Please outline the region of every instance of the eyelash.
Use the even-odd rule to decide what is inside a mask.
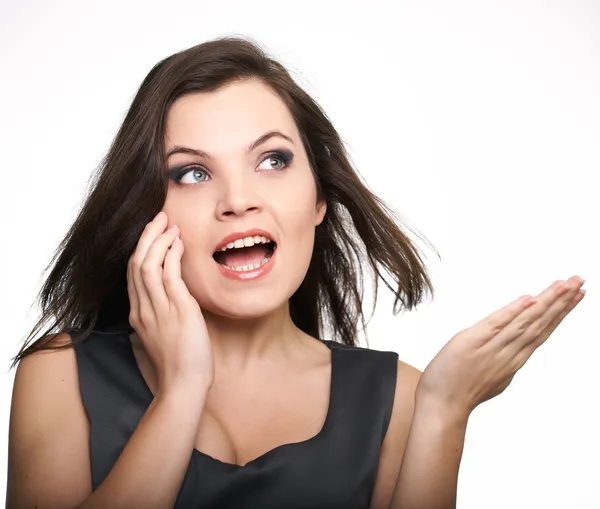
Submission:
[[[181,181],[184,175],[196,169],[205,173],[208,175],[208,171],[198,164],[191,164],[181,167],[176,167],[169,170],[169,178],[174,181],[177,185],[186,186],[194,186],[206,182],[206,179],[192,184],[182,184]],[[280,151],[275,151],[268,154],[261,160],[261,164],[268,159],[277,158],[281,159],[284,165],[278,169],[265,170],[268,171],[281,171],[287,168],[291,163],[293,159],[293,154],[288,151],[282,150]]]

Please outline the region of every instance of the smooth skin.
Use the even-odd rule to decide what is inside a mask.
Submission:
[[[516,373],[525,363],[537,348],[543,344],[567,315],[583,297],[584,293],[579,291],[584,282],[581,278],[575,276],[567,282],[557,281],[535,298],[528,296],[523,296],[453,337],[424,370],[420,384],[420,390],[429,397],[437,399],[444,405],[469,413],[478,405],[498,395],[506,389]]]
[[[168,223],[166,214],[161,211],[152,222],[148,223],[128,264],[127,278],[130,307],[129,321],[142,341],[144,349],[156,370],[159,390],[163,390],[180,381],[199,381],[209,389],[214,380],[214,366],[212,350],[205,321],[198,303],[188,290],[181,276],[181,260],[184,250],[178,227],[174,225],[164,231]]]

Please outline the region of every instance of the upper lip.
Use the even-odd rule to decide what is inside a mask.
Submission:
[[[215,250],[215,252],[220,250],[229,243],[246,237],[263,236],[272,241],[275,242],[273,236],[268,232],[264,230],[255,228],[241,232],[235,232],[228,235],[219,242]]]

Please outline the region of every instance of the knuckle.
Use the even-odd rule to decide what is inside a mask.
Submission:
[[[140,268],[140,272],[143,278],[146,279],[151,279],[152,277],[155,273],[155,267],[152,266],[147,263],[143,263]]]
[[[489,331],[493,334],[496,334],[500,332],[504,329],[504,325],[501,323],[495,320],[491,319],[492,320],[488,320],[488,327]]]
[[[133,326],[134,326],[139,323],[139,319],[138,314],[132,311],[132,312],[129,313],[128,318],[129,323]]]
[[[533,335],[534,337],[540,335],[546,328],[548,324],[547,322],[540,322],[532,328]]]
[[[142,264],[143,260],[143,259],[139,256],[136,255],[131,258],[131,267],[135,270],[139,270]]]
[[[520,323],[519,323],[517,327],[517,334],[521,334],[525,332],[529,327],[530,326],[530,322],[528,321],[524,321]]]
[[[140,311],[140,319],[141,323],[148,324],[152,323],[154,320],[154,315],[153,311],[147,308],[142,308]]]

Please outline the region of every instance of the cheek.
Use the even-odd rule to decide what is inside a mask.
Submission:
[[[288,219],[290,225],[299,230],[314,229],[316,214],[316,190],[312,175],[307,169],[302,176],[280,190],[277,194],[273,193],[272,196],[277,196],[277,209],[282,217]]]
[[[213,216],[209,206],[210,200],[200,200],[197,193],[195,193],[191,190],[180,190],[174,189],[169,191],[163,209],[168,217],[169,225],[177,225],[181,233],[180,235],[185,247],[185,252],[196,252],[207,249],[206,238],[206,226]]]
[[[193,193],[179,192],[170,190],[163,209],[168,217],[169,225],[178,225],[180,232],[180,237],[184,246],[184,251],[180,262],[181,276],[191,293],[197,298],[206,292],[203,284],[204,278],[199,276],[206,270],[207,263],[212,262],[209,252],[210,248],[207,238],[206,226],[211,218],[211,213]]]
[[[304,277],[305,273],[308,268],[312,254],[314,242],[316,213],[312,198],[297,204],[294,208],[290,208],[288,213],[281,223],[283,248],[281,253],[286,265],[292,270],[295,276],[300,277],[299,284]]]
[[[196,194],[174,191],[169,193],[163,210],[169,215],[169,224],[177,224],[180,228],[185,250],[181,261],[181,276],[189,291],[202,307],[223,315],[237,315],[242,308],[249,312],[260,314],[290,298],[300,285],[306,274],[313,251],[316,214],[316,191],[312,177],[309,173],[299,178],[263,188],[262,202],[264,209],[260,214],[262,224],[276,229],[281,237],[280,261],[275,271],[277,284],[245,293],[224,291],[218,273],[214,270],[211,247],[207,243],[206,225],[214,224],[214,210],[208,206],[211,200],[200,202]],[[256,299],[257,293],[265,292],[264,298]]]

